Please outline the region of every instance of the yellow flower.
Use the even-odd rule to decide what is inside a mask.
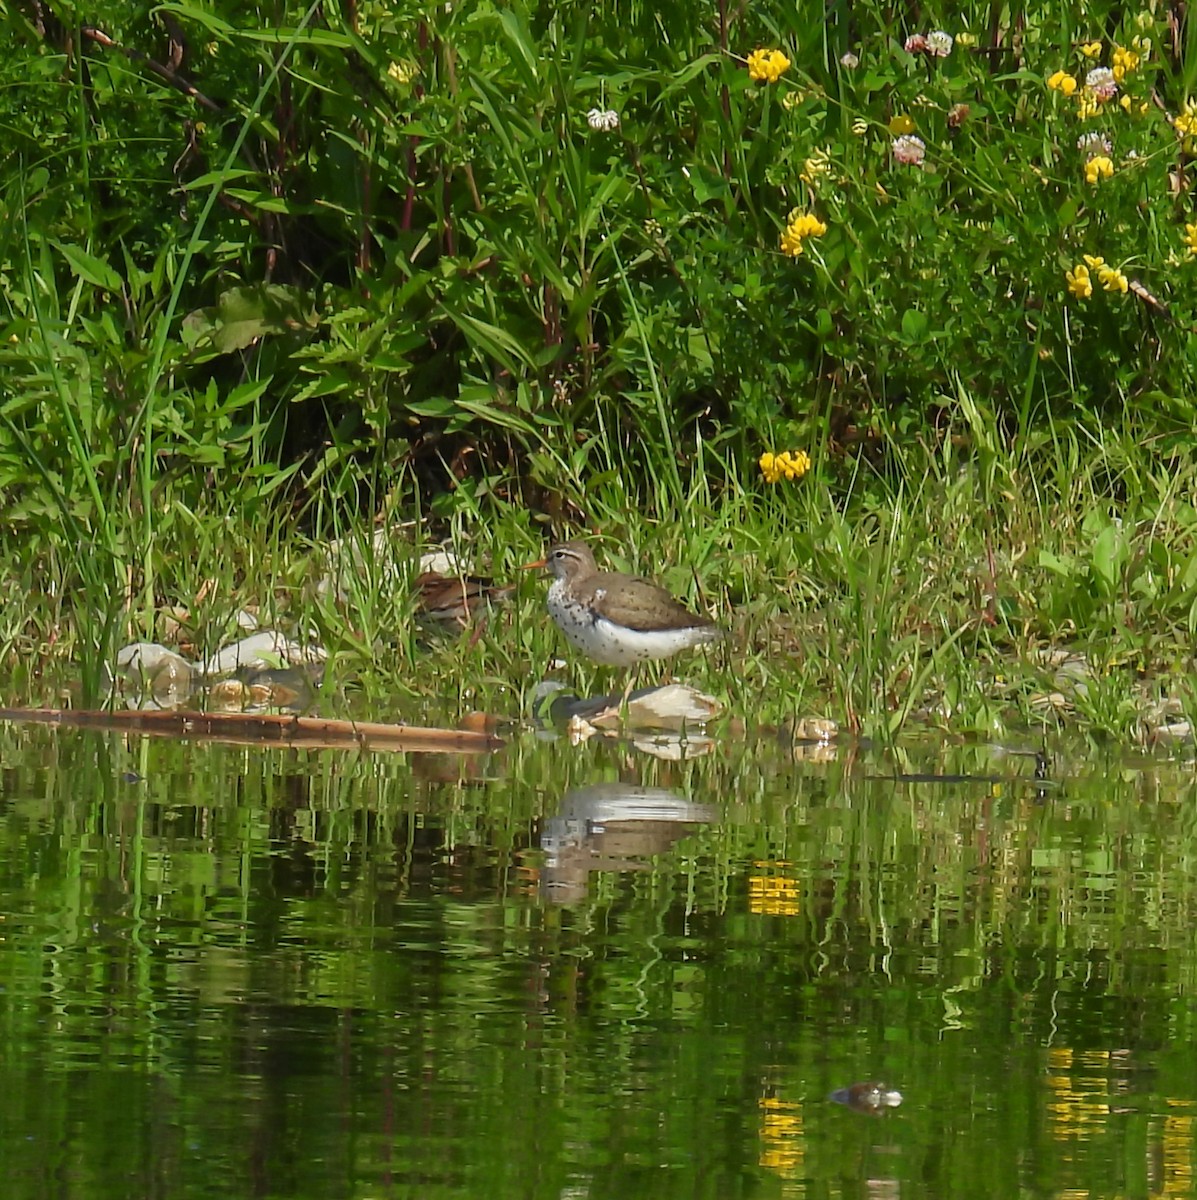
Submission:
[[[1074,76],[1061,70],[1058,70],[1047,79],[1047,86],[1052,90],[1057,90],[1067,97],[1071,97],[1078,89],[1078,81]]]
[[[1111,178],[1114,172],[1113,161],[1107,155],[1098,155],[1088,160],[1084,168],[1086,181],[1091,185],[1096,185],[1100,178]]]
[[[888,130],[894,137],[907,135],[913,133],[916,127],[912,118],[907,114],[897,114],[888,122]]]
[[[1072,270],[1066,271],[1066,278],[1069,291],[1078,298],[1083,299],[1092,297],[1093,288],[1089,270],[1085,265],[1079,264]]]
[[[1081,121],[1096,116],[1099,110],[1099,101],[1091,89],[1084,88],[1078,96],[1077,101],[1077,114]]]
[[[803,449],[794,452],[784,451],[778,455],[768,452],[763,453],[758,461],[764,480],[772,485],[784,478],[788,480],[798,480],[810,469],[811,461],[809,456]]]
[[[1185,228],[1185,234],[1183,240],[1190,256],[1197,256],[1197,224],[1186,223]]]
[[[1114,78],[1118,82],[1122,82],[1127,74],[1138,68],[1140,61],[1140,55],[1133,50],[1122,47],[1116,46],[1113,52],[1111,64]]]
[[[1100,40],[1087,43],[1083,43],[1080,47],[1081,54],[1091,59],[1096,59],[1100,57],[1102,52],[1102,44]]]
[[[828,226],[813,215],[805,213],[798,209],[793,209],[789,215],[787,225],[781,236],[781,249],[786,256],[797,257],[803,253],[803,242],[805,238],[820,237],[826,233]]]
[[[1129,282],[1127,278],[1119,269],[1107,266],[1103,266],[1098,272],[1099,279],[1104,289],[1110,292],[1120,292],[1124,294],[1128,291]]]
[[[750,78],[756,82],[775,83],[790,66],[791,62],[781,50],[757,48],[748,57],[748,69]]]
[[[955,43],[959,47],[970,47],[976,44],[977,38],[975,34],[968,30],[963,30],[956,35]]]
[[[867,119],[859,117],[853,120],[851,127],[852,133],[857,136],[864,136],[868,131],[869,125]]]
[[[1066,272],[1069,291],[1079,298],[1089,298],[1093,292],[1092,272],[1106,291],[1125,294],[1129,288],[1129,280],[1119,268],[1107,264],[1102,256],[1083,255],[1084,264],[1078,264],[1073,271]],[[1193,228],[1197,235],[1197,226]]]
[[[1173,120],[1173,125],[1178,135],[1187,140],[1197,136],[1197,105],[1192,100],[1186,99],[1181,111]]]
[[[394,61],[389,64],[387,71],[388,77],[398,84],[408,84],[414,79],[418,72],[416,67],[410,63]]]

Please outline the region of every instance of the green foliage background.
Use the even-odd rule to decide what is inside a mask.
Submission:
[[[903,50],[909,29],[873,4],[753,7],[381,3],[248,6],[116,3],[98,30],[72,5],[7,10],[3,105],[5,412],[0,480],[21,511],[97,502],[75,477],[95,474],[104,488],[136,462],[141,491],[186,472],[193,501],[203,480],[302,463],[306,485],[341,480],[346,463],[417,464],[430,485],[479,472],[559,489],[562,475],[632,465],[642,477],[691,458],[695,437],[744,464],[777,441],[955,421],[958,392],[976,394],[1012,433],[1079,409],[1117,412],[1132,402],[1148,425],[1190,418],[1193,273],[1182,243],[1190,165],[1167,118],[1183,104],[1192,67],[1186,29],[1109,4],[1079,25],[1066,6],[971,7],[944,25],[967,42],[942,61]],[[1042,83],[1055,68],[1077,69],[1080,39],[1105,35],[1108,45],[1150,36],[1154,50],[1124,86],[1135,115],[1112,104],[1086,123]],[[1066,304],[1062,272],[1085,251],[1124,265],[1171,313],[1135,298]],[[791,207],[816,210],[831,229],[796,262],[779,253],[779,232]],[[1090,129],[1112,138],[1119,169],[1111,182],[1087,188],[1077,135]],[[929,150],[922,170],[894,162],[886,122],[908,113]],[[743,60],[756,45],[780,45],[794,64],[775,86],[752,83]],[[592,107],[619,113],[618,131],[592,131],[585,116]],[[804,161],[825,152],[827,173],[803,183]],[[45,469],[32,487],[30,452]]]

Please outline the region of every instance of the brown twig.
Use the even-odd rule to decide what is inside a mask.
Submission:
[[[187,79],[170,66],[156,61],[142,51],[122,45],[98,28],[85,25],[80,30],[83,37],[107,49],[116,50],[132,61],[143,63],[167,83],[213,113],[223,111],[223,106],[202,93]],[[172,38],[172,58],[174,44]]]

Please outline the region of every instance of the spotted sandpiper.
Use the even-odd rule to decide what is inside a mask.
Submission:
[[[444,575],[431,571],[423,571],[414,580],[417,615],[442,625],[455,625],[462,629],[469,627],[480,614],[485,612],[487,604],[505,603],[514,589],[514,585],[500,586],[483,577],[471,575]]]
[[[679,651],[721,639],[724,631],[712,620],[692,613],[664,589],[646,579],[618,572],[599,571],[589,546],[576,540],[553,545],[545,557],[527,567],[548,567],[555,576],[547,594],[548,611],[567,639],[599,664],[624,667],[635,666],[645,660],[670,657]]]

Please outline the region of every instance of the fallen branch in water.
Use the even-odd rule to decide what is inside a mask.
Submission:
[[[315,748],[352,748],[414,752],[482,753],[499,748],[504,743],[495,734],[477,731],[280,715],[178,711],[162,712],[0,708],[0,721],[51,725],[63,727],[104,729],[148,735],[257,745],[277,744]]]

